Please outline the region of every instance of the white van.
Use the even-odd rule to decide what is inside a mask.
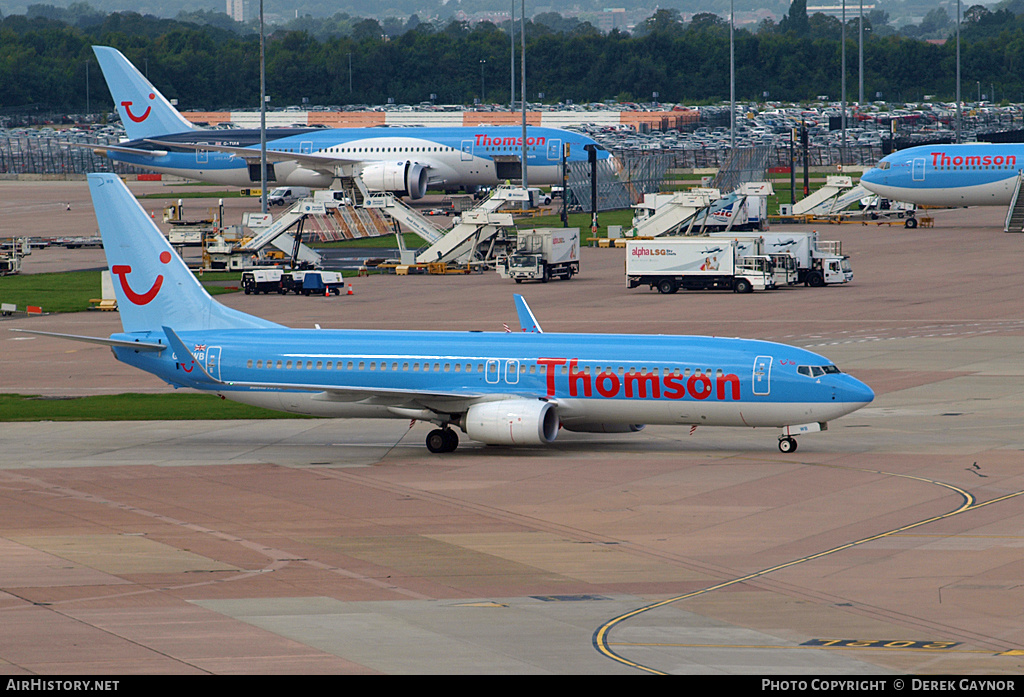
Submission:
[[[291,204],[303,198],[310,196],[310,189],[305,187],[277,187],[268,194],[268,205],[273,206],[278,205],[282,206]]]

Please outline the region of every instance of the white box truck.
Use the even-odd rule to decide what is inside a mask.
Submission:
[[[520,283],[524,280],[539,280],[546,283],[550,278],[562,278],[568,280],[579,273],[580,243],[579,228],[551,228],[547,229],[519,230],[515,250],[506,260],[504,264],[499,264],[499,273]]]
[[[737,240],[705,237],[689,237],[676,239],[630,240],[626,246],[626,276],[629,289],[646,284],[664,294],[675,293],[680,289],[695,290],[718,289],[744,293],[773,288],[775,284],[771,259],[764,255],[742,256],[743,246]]]
[[[820,287],[825,285],[846,283],[853,280],[853,272],[849,257],[841,253],[841,244],[837,241],[819,241],[817,231],[799,231],[795,232],[767,231],[758,234],[763,240],[763,253],[773,257],[787,252],[792,255],[796,262],[796,280],[792,282],[813,287]],[[724,232],[711,235],[717,238],[728,237]]]

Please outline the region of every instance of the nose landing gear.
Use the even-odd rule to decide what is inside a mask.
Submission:
[[[793,438],[789,436],[780,436],[778,444],[779,450],[783,453],[790,453],[796,451],[798,446],[797,441]]]

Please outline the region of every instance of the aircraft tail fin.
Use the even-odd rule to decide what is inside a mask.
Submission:
[[[108,264],[113,278],[120,317],[125,332],[159,331],[163,326],[173,326],[179,331],[198,329],[275,327],[280,325],[224,306],[210,296],[116,174],[88,174],[90,190]]]
[[[93,46],[96,55],[116,108],[129,139],[136,140],[189,131],[195,128],[175,108],[121,52],[111,47]]]

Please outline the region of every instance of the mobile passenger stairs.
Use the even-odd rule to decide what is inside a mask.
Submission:
[[[236,270],[249,269],[285,261],[307,268],[318,268],[322,262],[322,256],[307,245],[303,240],[317,240],[321,242],[377,237],[392,234],[393,230],[387,219],[378,211],[365,205],[366,191],[357,177],[340,178],[341,188],[313,192],[311,196],[301,199],[275,219],[270,214],[250,213],[245,216],[243,228],[249,228],[253,233],[247,234],[236,226],[225,229],[208,240],[204,247],[204,267]],[[277,251],[270,251],[267,247],[276,247]]]
[[[802,216],[806,222],[822,222],[837,223],[850,222],[851,218],[867,224],[866,220],[877,221],[882,220],[878,224],[888,224],[898,222],[909,228],[917,228],[918,222],[914,205],[881,199],[859,184],[854,185],[851,177],[843,175],[826,176],[826,184],[803,199],[794,203],[791,210],[793,216]],[[860,210],[847,212],[852,205],[867,202]]]
[[[412,270],[426,270],[432,273],[467,273],[474,270],[483,270],[507,249],[510,238],[508,232],[514,228],[513,214],[498,211],[508,203],[530,201],[529,193],[522,188],[504,185],[494,189],[488,198],[474,208],[463,212],[454,221],[454,225],[448,230],[441,229],[391,193],[367,193],[363,206],[378,209],[425,241],[425,246],[414,252],[405,252],[400,264],[385,264],[378,268],[393,269],[398,273],[407,273]]]
[[[1024,197],[1019,196],[1024,182],[1024,170],[1018,173],[1017,179],[1008,209],[1006,214],[1004,226],[1004,232],[1024,232]]]
[[[633,207],[635,211],[633,226],[625,233],[625,237],[642,238],[652,238],[670,235],[681,235],[702,234],[710,230],[729,232],[742,229],[767,229],[767,197],[774,193],[770,182],[748,182],[739,185],[738,189],[723,196],[717,188],[695,188],[688,191],[669,194],[646,194],[643,202]]]

